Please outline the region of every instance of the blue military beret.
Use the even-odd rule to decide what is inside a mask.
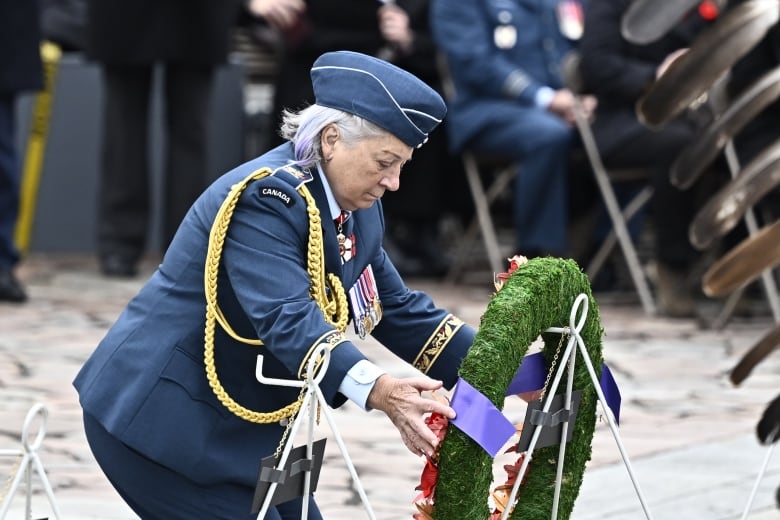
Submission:
[[[427,141],[428,134],[441,122],[446,113],[446,104],[436,91],[412,74],[388,62],[371,56],[349,51],[337,51],[323,54],[314,63],[311,70],[312,84],[317,104],[351,113],[370,121],[393,134],[409,146],[418,147]]]

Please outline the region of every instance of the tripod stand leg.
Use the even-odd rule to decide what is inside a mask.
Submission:
[[[770,446],[766,454],[760,471],[757,477],[748,499],[748,500],[746,505],[740,520],[747,520],[750,511],[752,507],[752,504],[760,484],[765,474],[772,455],[777,444],[773,442]]]
[[[315,389],[319,401],[323,404],[322,409],[328,423],[350,473],[354,485],[361,499],[370,520],[377,520],[373,511],[357,474],[357,472],[349,456],[345,445],[336,425],[329,408],[328,408],[324,397],[318,385]]]
[[[292,450],[294,442],[293,441],[300,426],[300,422],[294,418],[289,419],[294,421],[289,431],[287,441],[284,446],[281,456],[276,465],[277,469],[283,469]],[[271,505],[274,494],[279,483],[273,480],[270,484],[264,498],[262,506],[257,516],[257,520],[263,520]],[[310,387],[306,392],[300,409],[305,411],[312,399],[312,392]],[[307,501],[305,495],[303,501],[305,511]]]
[[[563,473],[568,433],[569,423],[568,421],[561,424],[561,438],[557,468],[556,481],[552,510],[551,519],[556,519],[558,514],[561,486],[563,479]],[[571,410],[575,368],[576,350],[571,352],[568,364],[568,373],[565,403],[564,410]]]
[[[579,347],[583,355],[585,364],[587,368],[600,402],[609,426],[617,445],[626,468],[644,512],[647,519],[652,520],[652,516],[634,473],[627,453],[621,439],[613,416],[610,410],[596,374],[584,344],[578,335],[577,339]]]

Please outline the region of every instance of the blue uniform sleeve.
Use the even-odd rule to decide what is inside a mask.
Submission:
[[[432,0],[431,5],[431,27],[435,43],[446,56],[451,73],[457,76],[460,83],[468,85],[469,89],[491,98],[513,98],[533,106],[537,90],[542,86],[533,76],[517,64],[517,60],[513,59],[513,51],[500,49],[494,44],[495,30],[501,21],[492,19],[493,13],[487,10],[485,3],[480,0]],[[512,28],[508,31],[517,31],[514,20],[506,26]],[[507,2],[507,10],[513,10],[511,2]]]

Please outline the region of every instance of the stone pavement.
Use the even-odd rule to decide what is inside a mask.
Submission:
[[[728,371],[773,323],[770,317],[731,320],[723,330],[706,329],[693,320],[671,320],[646,317],[632,298],[596,294],[605,333],[603,353],[621,389],[623,399],[619,437],[630,464],[626,465],[606,421],[599,422],[593,442],[593,453],[575,509],[573,520],[628,520],[650,518],[665,520],[740,520],[768,450],[757,443],[753,429],[766,404],[780,392],[780,351],[766,359],[739,388],[728,382]],[[123,520],[136,518],[117,496],[90,455],[80,424],[80,411],[71,382],[81,364],[154,267],[151,260],[137,279],[122,281],[103,279],[91,257],[33,255],[24,262],[19,274],[29,288],[31,299],[25,306],[0,305],[0,449],[18,449],[24,416],[35,403],[43,403],[48,411],[47,433],[39,452],[64,520]],[[379,412],[365,413],[348,403],[333,415],[378,520],[410,520],[423,461],[406,452],[394,427]],[[330,439],[317,496],[327,519],[368,518],[335,442]],[[447,286],[427,281],[409,281],[410,286],[431,292],[438,302],[476,326],[493,290],[489,279],[482,285]],[[780,484],[780,454],[770,458],[767,473],[756,492],[750,520],[780,519],[773,502],[775,488]],[[367,355],[396,375],[412,374],[411,370],[371,341],[364,344]],[[33,476],[32,518],[54,517],[37,475]],[[0,457],[0,498],[7,496],[18,457]],[[13,497],[8,519],[24,519],[25,493],[23,486]],[[521,405],[507,402],[505,413],[517,422],[521,416]],[[646,515],[630,478],[629,466],[651,515]],[[333,437],[323,420],[316,435]],[[704,309],[713,313],[712,303]]]

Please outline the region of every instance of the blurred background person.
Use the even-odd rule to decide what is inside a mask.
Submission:
[[[598,104],[592,126],[595,139],[607,168],[652,168],[655,172],[652,180],[654,192],[650,207],[651,221],[654,238],[653,252],[657,267],[656,295],[660,314],[672,317],[692,317],[695,313],[693,268],[700,256],[688,239],[689,224],[707,194],[713,193],[711,179],[705,179],[684,192],[670,184],[669,167],[684,147],[691,143],[698,131],[696,120],[683,115],[657,129],[650,129],[638,120],[635,107],[638,101],[661,73],[692,44],[696,36],[714,20],[711,12],[694,8],[668,33],[655,42],[645,45],[632,44],[623,38],[620,27],[623,16],[632,0],[591,0],[586,10],[584,34],[580,43],[580,70],[586,91],[596,95]],[[701,13],[709,13],[706,20]]]
[[[431,38],[428,20],[429,0],[399,0],[395,2],[377,2],[361,0],[251,0],[248,5],[250,13],[264,20],[279,32],[281,43],[278,73],[274,86],[274,100],[271,114],[272,128],[278,128],[284,109],[298,110],[312,103],[314,99],[309,77],[310,66],[321,53],[338,50],[349,50],[379,57],[413,73],[441,94],[441,83],[436,63],[436,49]],[[387,194],[382,201],[386,218],[385,246],[399,271],[404,276],[440,277],[446,273],[448,264],[440,231],[442,216],[450,213],[464,221],[472,210],[461,163],[448,151],[446,131],[438,127],[431,135],[425,146],[414,151],[413,159],[404,168],[404,189]],[[269,146],[275,146],[285,141],[274,133],[269,136]],[[442,187],[446,184],[449,192],[445,197]]]
[[[14,234],[19,210],[21,175],[21,162],[17,149],[15,111],[17,97],[22,92],[40,90],[43,86],[43,73],[40,49],[41,38],[39,5],[37,0],[14,1],[10,0],[0,0],[0,47],[2,54],[0,61],[0,301],[21,303],[27,299],[27,295],[14,270],[20,260],[20,254],[14,242]]]
[[[195,0],[184,2],[168,0],[88,0],[86,54],[100,65],[104,91],[102,148],[98,208],[98,254],[102,272],[108,276],[135,276],[138,262],[148,245],[150,213],[149,115],[155,65],[161,66],[163,82],[164,127],[165,131],[162,233],[163,249],[167,246],[184,215],[208,182],[208,118],[213,81],[217,67],[226,62],[230,41],[230,31],[236,21],[240,5],[239,0]]]
[[[780,27],[776,23],[769,30],[762,40],[732,67],[726,89],[729,98],[734,99],[762,76],[780,65]],[[780,137],[780,101],[775,101],[759,113],[733,138],[739,160],[743,167]],[[780,189],[776,188],[758,203],[757,217],[765,223],[770,223],[780,216]],[[741,4],[747,0],[731,0],[728,4],[729,9]]]
[[[511,159],[519,164],[519,172],[514,182],[513,221],[517,252],[529,257],[548,255],[567,256],[569,252],[568,240],[570,152],[577,139],[573,124],[573,93],[564,87],[561,68],[564,56],[575,47],[582,33],[583,5],[575,0],[500,0],[492,3],[482,0],[464,0],[454,5],[450,0],[432,0],[431,25],[435,42],[446,58],[456,94],[449,104],[448,126],[451,148],[456,151],[470,149],[482,155]],[[593,98],[585,98],[585,108],[593,109]]]
[[[41,10],[41,27],[43,39],[55,44],[64,52],[80,52],[84,50],[86,35],[87,0],[40,0]]]

